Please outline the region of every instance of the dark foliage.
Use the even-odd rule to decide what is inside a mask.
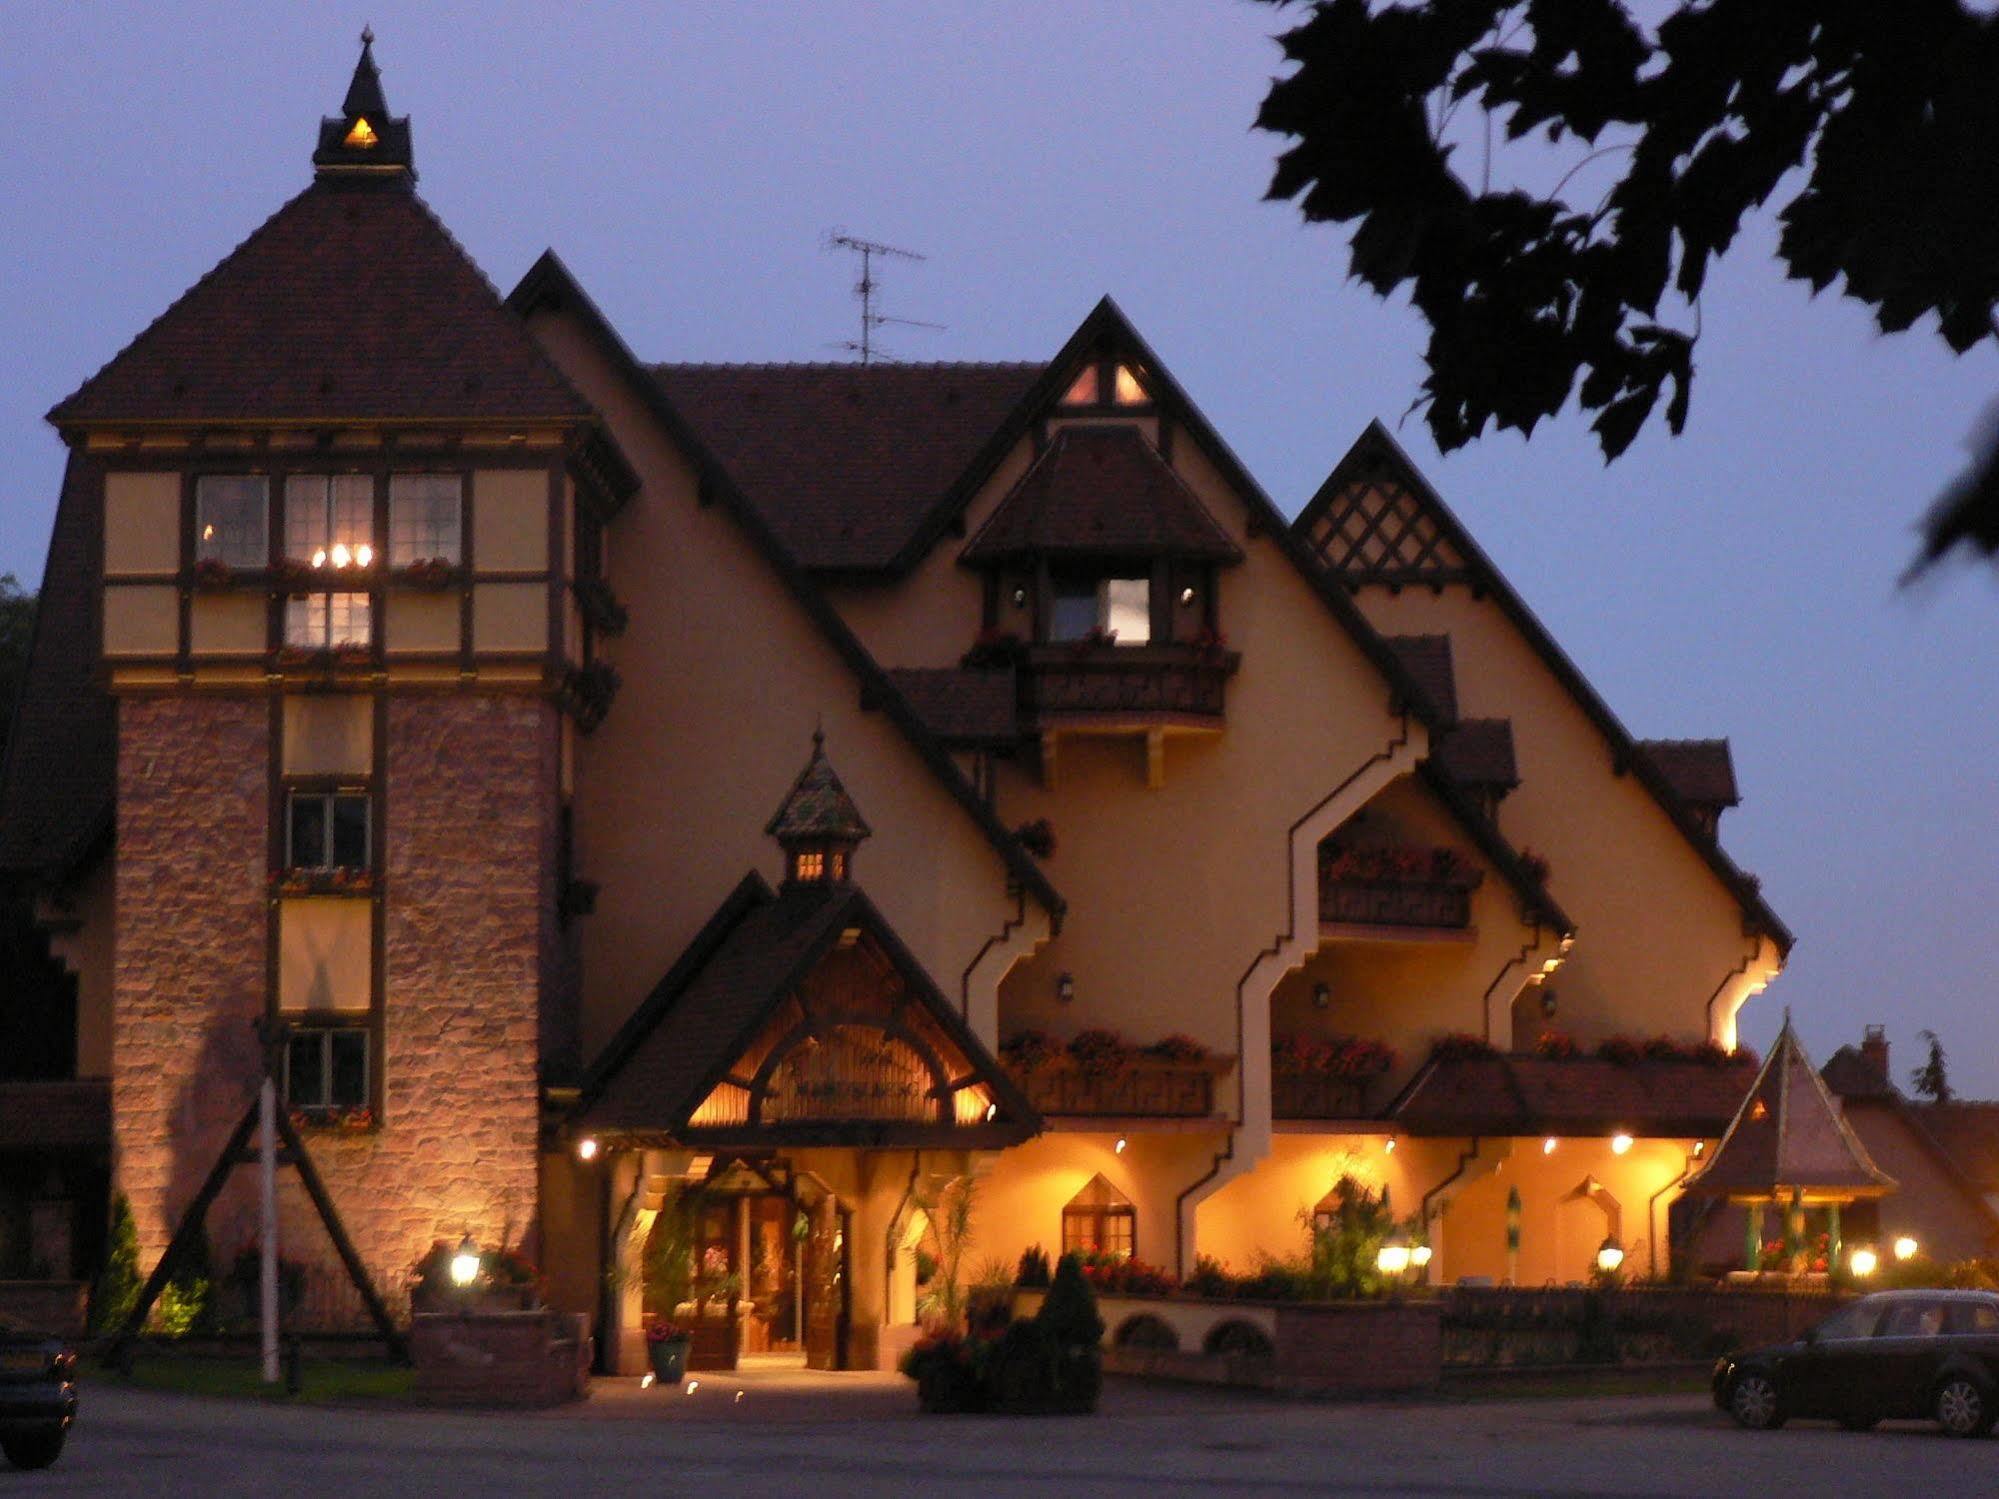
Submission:
[[[1621,0],[1439,0],[1423,5],[1381,5],[1378,0],[1314,0],[1280,41],[1294,70],[1272,83],[1256,124],[1292,141],[1279,157],[1268,197],[1298,200],[1307,220],[1348,224],[1351,273],[1383,298],[1405,291],[1431,330],[1420,406],[1441,450],[1455,450],[1493,426],[1527,432],[1574,400],[1592,421],[1606,459],[1620,455],[1658,408],[1675,434],[1688,415],[1700,294],[1711,262],[1727,250],[1745,219],[1781,191],[1779,257],[1790,277],[1866,302],[1884,332],[1902,332],[1927,316],[1957,353],[1995,336],[1999,264],[1999,19],[1957,0],[1709,0],[1677,4],[1655,28],[1641,25]],[[1989,555],[1999,551],[1999,458],[1992,445],[1927,518],[1922,563],[1963,542]],[[1543,149],[1507,158],[1531,175],[1559,176],[1548,189],[1495,178],[1495,152],[1526,137]]]
[[[1933,1103],[1949,1103],[1953,1093],[1947,1074],[1947,1059],[1939,1038],[1933,1031],[1925,1029],[1918,1035],[1928,1046],[1925,1062],[1911,1072],[1911,1086],[1918,1095]]]

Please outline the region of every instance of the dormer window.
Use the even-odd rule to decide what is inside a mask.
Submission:
[[[1047,638],[1055,643],[1099,639],[1126,646],[1146,645],[1152,640],[1152,586],[1150,576],[1128,573],[1108,575],[1066,570],[1051,576],[1051,603]]]
[[[351,148],[366,149],[374,147],[377,143],[378,137],[366,118],[357,118],[343,140],[343,145]]]

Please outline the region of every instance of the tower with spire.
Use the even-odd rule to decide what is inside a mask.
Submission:
[[[852,856],[859,843],[872,833],[825,755],[823,730],[814,730],[812,751],[807,763],[764,831],[777,840],[785,855],[785,885],[787,889],[846,885],[851,879]]]
[[[390,116],[372,48],[373,32],[365,29],[361,35],[361,51],[339,116],[322,118],[313,161],[317,174],[385,178],[412,183],[415,178],[409,118]]]

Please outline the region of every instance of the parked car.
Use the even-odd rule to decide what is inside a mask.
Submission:
[[[0,1327],[0,1451],[13,1466],[26,1469],[45,1468],[58,1459],[77,1410],[76,1355],[68,1344],[57,1339],[11,1333]]]
[[[1715,1367],[1712,1384],[1714,1403],[1747,1429],[1773,1429],[1793,1417],[1830,1419],[1851,1430],[1868,1430],[1883,1419],[1934,1418],[1949,1436],[1984,1436],[1999,1415],[1999,1294],[1977,1291],[1896,1291],[1868,1295],[1835,1312],[1795,1341],[1722,1358]]]

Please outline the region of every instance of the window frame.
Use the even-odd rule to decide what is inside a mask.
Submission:
[[[217,563],[233,571],[261,571],[270,567],[272,540],[272,474],[219,470],[193,474],[193,496],[188,518],[190,529],[188,554],[191,564]],[[204,507],[209,500],[208,487],[225,483],[255,484],[261,491],[261,528],[254,560],[239,560],[221,554],[220,548],[214,553],[206,553],[204,533],[208,520]]]
[[[469,486],[469,472],[457,469],[391,469],[388,474],[386,504],[387,518],[386,561],[391,570],[405,570],[420,563],[442,561],[455,570],[466,566],[468,523],[467,493]],[[433,481],[449,479],[454,485],[454,535],[449,555],[435,551],[414,551],[404,556],[398,524],[398,481],[420,480]]]
[[[325,589],[317,588],[287,593],[284,597],[280,621],[281,646],[285,649],[318,653],[344,650],[372,651],[376,646],[375,594],[364,586]],[[335,599],[358,600],[366,620],[360,638],[334,639]],[[316,604],[322,607],[321,622],[314,638],[296,638],[293,629],[294,605],[306,605],[305,619],[310,623],[312,607]]]
[[[377,1028],[371,1023],[357,1024],[350,1022],[327,1024],[295,1024],[286,1038],[279,1092],[288,1111],[312,1117],[335,1117],[360,1110],[374,1111],[377,1097]],[[359,1037],[361,1048],[361,1085],[358,1098],[343,1101],[333,1096],[336,1071],[333,1053],[335,1037]],[[293,1065],[296,1047],[305,1042],[318,1042],[320,1103],[300,1103],[295,1098]]]
[[[288,781],[284,786],[283,856],[285,869],[324,874],[340,870],[373,872],[375,859],[375,801],[371,787],[350,781],[312,780]],[[334,858],[337,837],[334,804],[341,800],[359,801],[363,811],[363,858],[358,864],[337,862]],[[303,799],[319,800],[324,804],[321,853],[324,861],[301,861],[295,842],[295,806]]]
[[[1134,1204],[1094,1204],[1079,1206],[1071,1202],[1062,1208],[1062,1254],[1074,1252],[1132,1260],[1136,1258],[1136,1209]],[[1122,1249],[1105,1247],[1111,1237],[1108,1230],[1113,1221],[1122,1225],[1129,1241]],[[1087,1225],[1083,1232],[1072,1234],[1072,1225]]]
[[[1066,564],[1049,568],[1047,593],[1048,609],[1037,635],[1043,644],[1084,645],[1109,637],[1107,643],[1122,649],[1138,649],[1157,643],[1159,636],[1159,587],[1154,568],[1148,564],[1122,560],[1082,566]],[[1142,584],[1145,592],[1146,638],[1136,640],[1111,635],[1111,585],[1117,583]],[[1057,633],[1057,614],[1065,599],[1073,605],[1084,597],[1080,586],[1087,581],[1094,621],[1088,634]]]

